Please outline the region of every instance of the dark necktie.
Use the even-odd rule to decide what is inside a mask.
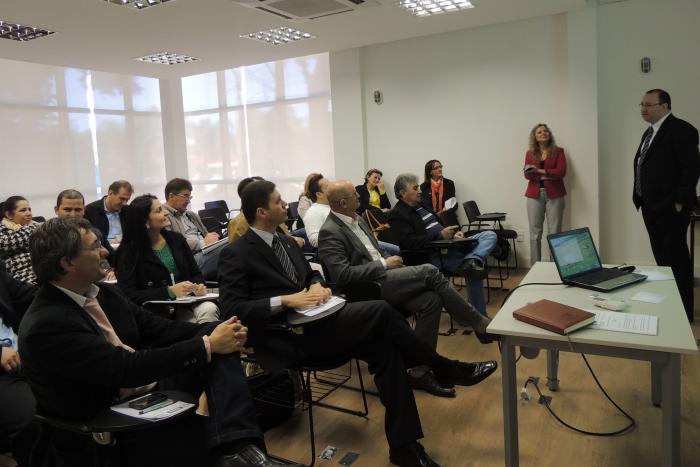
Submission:
[[[296,284],[298,284],[298,280],[295,268],[291,261],[282,244],[278,237],[275,235],[273,238],[272,247],[275,254],[282,266],[287,276]]]
[[[654,134],[653,127],[650,126],[646,131],[644,137],[640,151],[640,154],[637,163],[637,175],[635,181],[635,192],[638,196],[642,196],[641,185],[641,167],[648,151],[653,134]]]

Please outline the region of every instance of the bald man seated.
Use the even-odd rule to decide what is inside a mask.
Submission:
[[[493,336],[485,334],[489,319],[483,316],[460,295],[434,265],[405,266],[400,256],[391,256],[381,251],[377,241],[368,225],[356,212],[359,205],[359,197],[351,181],[343,180],[329,182],[326,193],[331,212],[320,229],[319,240],[319,256],[331,275],[330,279],[338,284],[341,288],[350,283],[362,280],[377,281],[381,284],[382,298],[393,306],[410,312],[416,318],[415,333],[432,349],[436,349],[441,310],[444,308],[460,325],[473,327],[481,343],[493,342]],[[413,388],[422,389],[437,396],[452,397],[456,395],[454,387],[440,384],[430,370],[425,365],[411,368],[409,378]]]

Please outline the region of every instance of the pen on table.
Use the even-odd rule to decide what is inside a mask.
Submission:
[[[142,410],[139,410],[139,414],[141,415],[170,405],[174,403],[174,401],[169,399],[164,401],[147,408]]]
[[[172,273],[170,273],[171,285],[175,286],[175,281],[174,274]]]

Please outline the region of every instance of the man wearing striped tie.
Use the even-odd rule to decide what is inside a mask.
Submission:
[[[634,159],[634,178],[633,201],[637,209],[641,209],[657,266],[671,266],[689,321],[693,322],[693,290],[692,285],[693,271],[686,237],[692,211],[696,203],[696,186],[700,173],[700,156],[698,150],[698,130],[689,123],[671,114],[671,97],[665,90],[653,89],[644,94],[640,105],[642,119],[651,125],[644,132]]]

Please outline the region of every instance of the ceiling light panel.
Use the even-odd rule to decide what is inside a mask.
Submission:
[[[416,16],[421,17],[466,10],[474,7],[470,0],[400,0],[398,4],[401,8]]]
[[[103,0],[107,2],[118,5],[126,6],[134,9],[141,10],[154,6],[170,2],[175,0]]]
[[[166,65],[173,65],[186,63],[195,61],[199,60],[198,58],[176,53],[168,52],[160,52],[141,57],[134,59],[136,60],[145,62],[150,63]]]
[[[31,26],[23,25],[19,23],[0,20],[0,38],[1,38],[24,42],[53,34],[55,32],[44,29]]]
[[[263,31],[239,35],[241,38],[245,38],[255,40],[274,45],[279,45],[291,43],[307,39],[315,38],[317,36],[289,27],[279,27]]]

